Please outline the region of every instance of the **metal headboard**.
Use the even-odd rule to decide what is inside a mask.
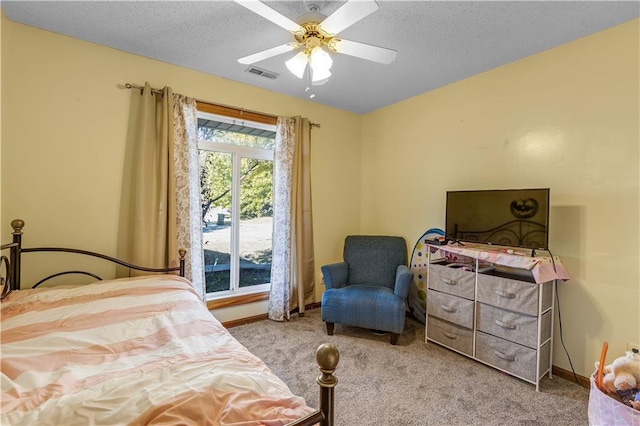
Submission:
[[[497,244],[507,246],[533,248],[538,249],[546,246],[546,226],[537,222],[521,219],[507,222],[491,229],[483,230],[460,230],[456,224],[454,228],[454,238],[457,240],[474,242],[493,241]]]
[[[113,257],[92,251],[78,249],[57,247],[48,247],[26,248],[22,247],[22,229],[26,223],[22,220],[16,219],[10,223],[13,229],[12,236],[12,242],[0,246],[0,250],[9,250],[9,258],[5,255],[0,255],[0,287],[2,288],[1,297],[3,298],[12,291],[20,289],[21,269],[21,257],[23,253],[42,252],[58,252],[78,254],[102,259],[134,270],[152,273],[173,273],[177,272],[181,277],[185,277],[185,264],[186,250],[182,249],[179,250],[179,266],[162,268],[152,268],[135,265]],[[31,287],[35,288],[47,280],[63,275],[76,274],[88,275],[98,280],[102,280],[102,278],[90,272],[77,270],[60,272],[45,277]]]

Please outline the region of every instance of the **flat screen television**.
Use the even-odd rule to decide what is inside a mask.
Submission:
[[[448,191],[446,199],[446,238],[451,240],[465,242],[473,242],[536,249],[548,249],[549,199],[550,188],[539,188],[537,189],[479,190],[459,191]]]

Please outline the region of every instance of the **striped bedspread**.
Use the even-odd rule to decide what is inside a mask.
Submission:
[[[105,281],[78,287],[26,290],[12,293],[1,302],[1,425],[136,425],[151,424],[174,425],[277,425],[288,423],[313,411],[301,397],[294,396],[284,382],[275,376],[264,363],[233,338],[209,312],[186,280],[171,275]]]

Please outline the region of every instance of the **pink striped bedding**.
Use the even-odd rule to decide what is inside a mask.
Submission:
[[[298,397],[255,356],[230,335],[224,327],[210,314],[187,280],[171,275],[105,281],[78,287],[25,290],[12,293],[1,302],[1,425],[8,425],[244,425],[282,425],[311,413],[303,398]]]

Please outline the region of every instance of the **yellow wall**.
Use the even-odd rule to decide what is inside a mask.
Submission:
[[[340,260],[343,236],[353,232],[402,234],[411,245],[428,227],[444,225],[444,195],[448,189],[551,187],[551,248],[568,267],[572,280],[559,286],[564,340],[578,375],[589,375],[604,339],[610,342],[610,354],[620,354],[628,342],[640,342],[639,183],[639,57],[637,20],[362,116],[342,111],[14,23],[2,17],[2,96],[1,197],[2,235],[9,235],[8,222],[17,217],[26,220],[25,241],[27,246],[64,244],[110,253],[115,253],[128,116],[134,93],[117,87],[121,84],[150,82],[154,87],[170,86],[177,92],[200,99],[280,115],[304,115],[323,126],[313,130],[313,194],[317,277],[320,282],[319,265]],[[222,321],[265,312],[265,303],[216,311]],[[554,342],[554,365],[570,369],[558,338]],[[50,268],[44,260],[29,267],[29,274]],[[323,288],[319,284],[315,295],[318,301]]]
[[[0,9],[0,188],[2,188],[2,175],[1,171],[2,157],[2,99],[1,93],[2,95],[2,25],[4,21],[4,13]],[[0,244],[3,244],[9,240],[5,240],[5,235],[9,235],[5,231],[4,226],[0,226]],[[0,195],[0,224],[4,224],[2,212],[2,198]]]
[[[446,190],[542,187],[551,187],[550,249],[560,257],[572,276],[571,281],[558,285],[564,342],[578,374],[590,375],[604,340],[608,341],[610,358],[622,355],[628,342],[640,343],[639,180],[640,95],[639,84],[639,19],[631,22],[501,67],[366,115],[363,120],[362,204],[362,232],[399,233],[414,242],[429,227],[444,227]],[[557,321],[553,364],[569,370],[570,366],[562,348]]]
[[[174,92],[204,100],[284,116],[302,115],[322,125],[312,131],[312,171],[315,228],[323,230],[315,235],[316,261],[319,265],[333,260],[337,244],[345,234],[358,232],[360,203],[358,195],[360,183],[360,116],[176,66],[14,23],[2,16],[2,104],[3,139],[2,152],[2,228],[7,236],[11,218],[23,218],[25,222],[25,246],[64,245],[115,254],[124,160],[130,104],[139,94],[117,86],[128,82],[139,84],[149,81],[153,87],[171,86]],[[234,309],[227,309],[216,315],[223,321],[265,312],[265,303]],[[38,258],[38,264],[27,268],[25,281],[30,282],[52,268],[47,259]],[[324,288],[317,284],[318,301]],[[102,273],[111,274],[113,267]],[[318,266],[317,283],[321,279]]]

